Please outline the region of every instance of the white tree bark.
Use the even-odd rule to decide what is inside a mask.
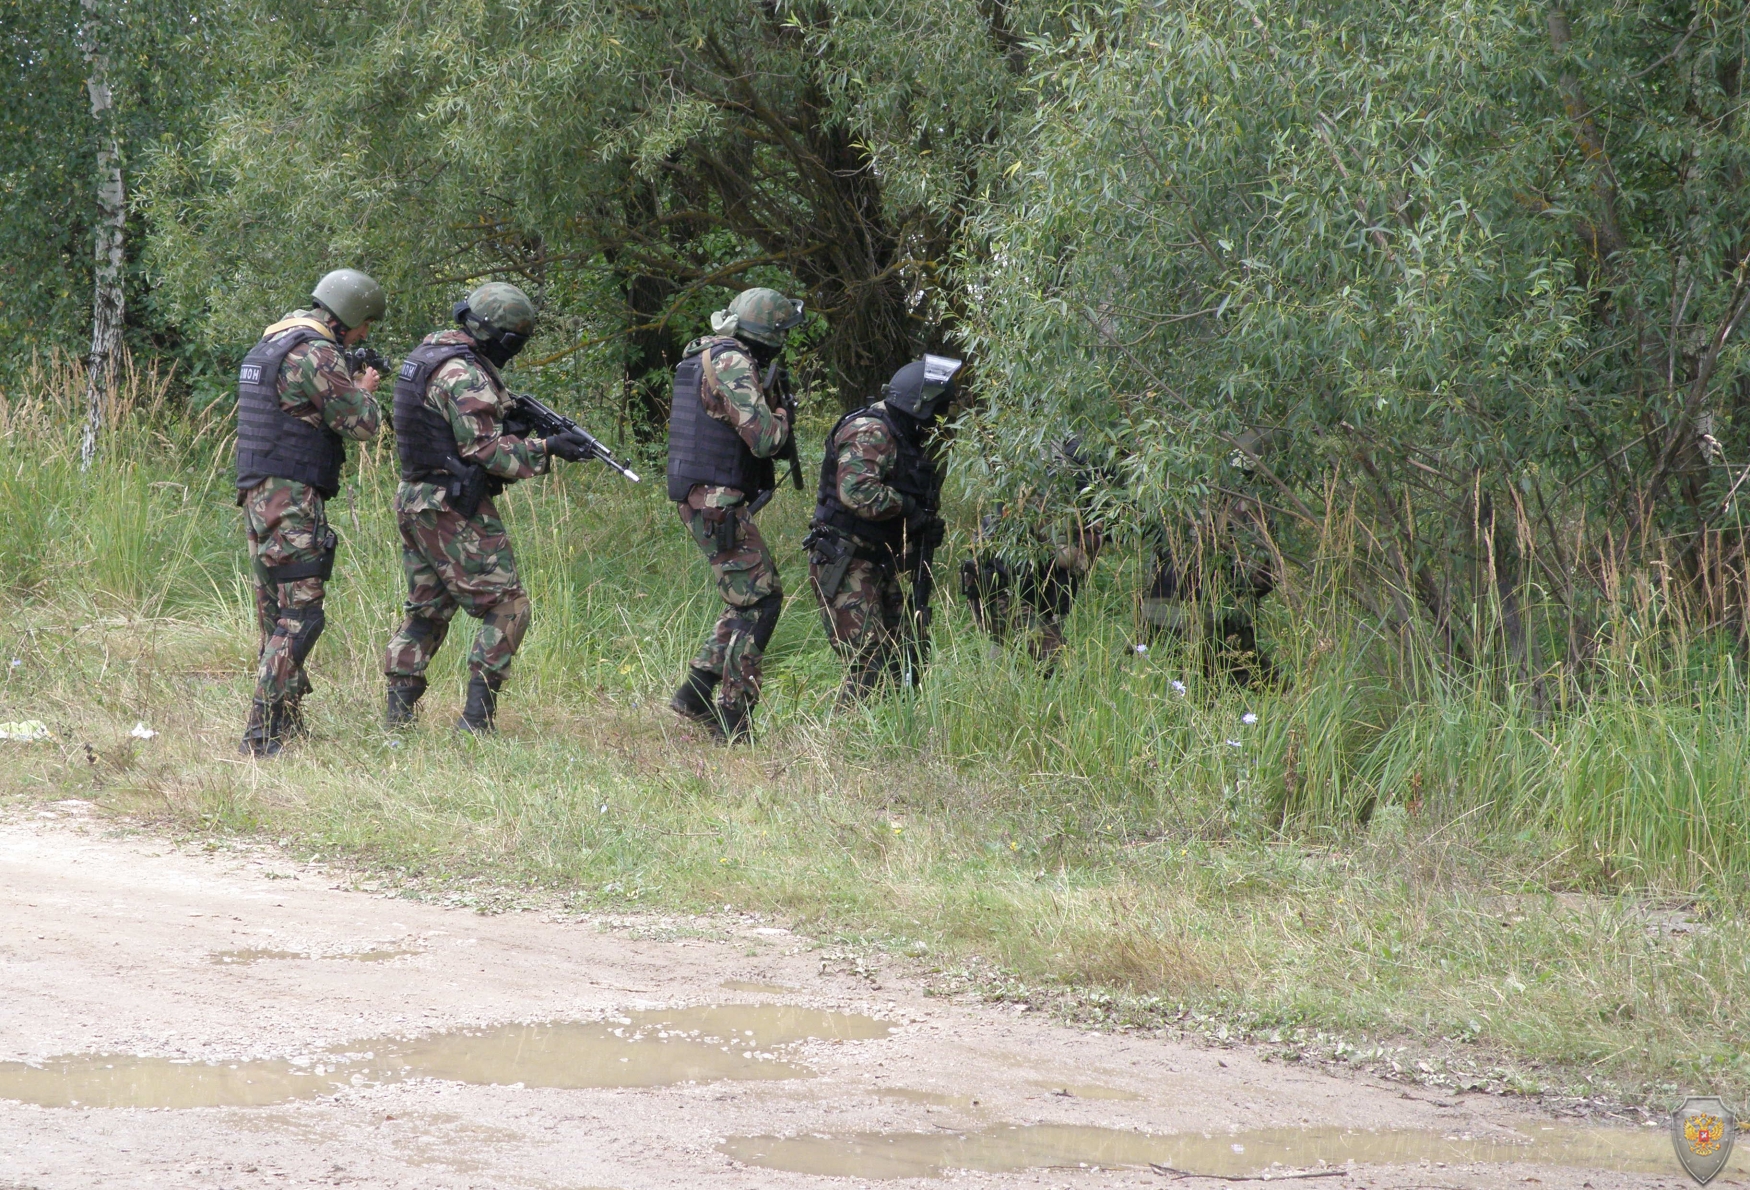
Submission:
[[[80,0],[83,13],[79,46],[89,69],[87,84],[98,147],[96,187],[97,208],[92,336],[87,375],[87,417],[81,448],[82,469],[88,469],[94,459],[102,429],[107,396],[113,388],[120,350],[124,311],[123,268],[124,261],[125,201],[123,172],[112,96],[107,77],[109,61],[102,35],[100,0]]]

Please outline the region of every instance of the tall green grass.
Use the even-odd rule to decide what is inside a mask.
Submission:
[[[1338,596],[1329,574],[1290,575],[1301,597],[1265,604],[1263,634],[1288,677],[1285,688],[1236,690],[1206,681],[1195,658],[1167,644],[1137,653],[1132,594],[1146,581],[1145,559],[1113,549],[1074,611],[1059,672],[1047,680],[1019,648],[992,653],[943,585],[934,662],[924,689],[835,715],[831,705],[840,674],[807,591],[800,544],[809,510],[803,498],[786,491],[761,519],[783,568],[790,598],[768,656],[762,731],[821,740],[844,757],[873,766],[894,755],[921,757],[967,775],[996,773],[1100,807],[1122,831],[1255,840],[1282,836],[1335,844],[1355,836],[1378,808],[1396,806],[1430,824],[1463,823],[1465,831],[1537,837],[1550,857],[1537,879],[1581,887],[1728,888],[1750,871],[1750,704],[1734,651],[1644,625],[1632,648],[1621,625],[1584,690],[1546,712],[1492,667],[1454,673],[1368,623]],[[118,406],[123,429],[108,436],[97,467],[81,473],[66,381],[45,374],[38,391],[0,408],[7,466],[0,474],[0,576],[7,605],[79,607],[91,615],[179,619],[224,627],[246,654],[253,639],[251,598],[223,415],[195,422],[166,418],[149,384]],[[717,610],[705,569],[655,482],[633,487],[601,468],[568,467],[501,497],[536,616],[505,698],[508,707],[637,706],[663,700]],[[373,686],[402,595],[398,539],[388,505],[395,478],[392,448],[380,442],[359,450],[328,516],[344,539],[314,670],[321,679],[363,692]],[[440,690],[464,683],[467,623],[460,622],[431,673]]]

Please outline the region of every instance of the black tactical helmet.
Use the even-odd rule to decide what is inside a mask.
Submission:
[[[883,398],[887,406],[907,414],[920,421],[927,421],[941,413],[955,396],[954,378],[964,361],[927,353],[922,359],[908,364],[897,371],[883,391]]]

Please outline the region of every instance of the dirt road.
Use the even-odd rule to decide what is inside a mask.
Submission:
[[[57,1187],[765,1187],[941,1184],[1076,1187],[1177,1184],[1148,1164],[1226,1175],[1339,1169],[1316,1186],[1449,1187],[1539,1184],[1544,1190],[1685,1185],[1662,1129],[1605,1130],[1530,1118],[1498,1099],[1379,1086],[1155,1040],[1072,1031],[1010,1011],[925,997],[917,989],[827,970],[805,940],[757,920],[606,922],[531,911],[488,916],[339,887],[343,877],[265,850],[208,854],[119,829],[72,802],[0,826],[0,1187]]]

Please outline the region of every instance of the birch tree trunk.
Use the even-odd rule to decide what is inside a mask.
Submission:
[[[96,189],[98,217],[95,230],[94,291],[92,336],[87,375],[87,418],[81,446],[82,469],[88,469],[94,458],[103,424],[106,398],[112,388],[119,355],[124,312],[123,278],[125,215],[124,183],[113,101],[107,77],[109,62],[102,36],[100,0],[80,0],[83,13],[79,46],[89,69],[87,83],[98,146]]]

